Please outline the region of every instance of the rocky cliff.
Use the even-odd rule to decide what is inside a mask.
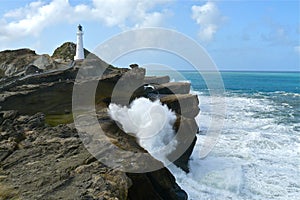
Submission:
[[[27,49],[19,49],[17,50],[8,50],[0,52],[0,77],[11,76],[21,72],[24,72],[26,67],[29,63],[33,63],[37,58],[38,60],[38,55],[33,50]]]
[[[65,61],[74,60],[74,58],[76,50],[76,44],[71,42],[66,42],[56,49],[55,50],[52,55],[51,57],[54,59],[61,59]],[[91,52],[87,51],[89,50],[84,49],[84,54],[86,58]]]
[[[188,172],[188,160],[192,152],[196,139],[195,135],[198,128],[195,122],[194,118],[199,112],[197,96],[189,94],[190,84],[186,83],[170,83],[168,77],[145,77],[145,69],[136,67],[130,70],[112,67],[98,58],[92,57],[92,59],[68,68],[29,75],[21,75],[2,80],[0,87],[0,153],[0,199],[136,199],[187,199],[187,194],[177,185],[174,176],[165,168],[153,172],[137,173],[127,173],[117,169],[110,168],[90,154],[85,148],[73,123],[72,108],[72,95],[78,70],[86,65],[95,67],[100,70],[105,67],[105,71],[101,77],[89,78],[88,83],[94,82],[98,84],[95,94],[96,113],[99,124],[105,131],[105,135],[117,146],[129,152],[146,152],[146,150],[140,147],[134,137],[124,133],[114,121],[109,118],[107,111],[107,106],[114,101],[121,103],[128,104],[124,99],[132,100],[141,96],[151,98],[150,94],[159,94],[160,101],[176,112],[177,118],[174,128],[176,130],[177,150],[186,145],[188,147],[180,157],[171,153],[168,157],[178,166]],[[37,55],[33,51],[24,50],[25,57],[33,57],[22,65],[29,66]],[[132,93],[127,92],[127,86],[136,84],[141,85]],[[126,160],[115,161],[134,166],[134,158]],[[6,51],[6,57],[19,57],[24,54],[11,55]],[[118,88],[117,96],[112,99],[112,93]],[[59,53],[55,53],[51,59],[59,59]],[[144,88],[149,84],[154,87],[149,91]],[[18,63],[13,61],[2,60],[3,63]],[[26,68],[18,68],[18,73],[22,73]],[[65,55],[61,55],[60,59],[65,59]],[[86,82],[79,83],[84,87]],[[151,158],[153,162],[159,162]],[[109,145],[106,150],[109,151]]]
[[[46,55],[48,54],[38,55],[34,50],[23,48],[25,49],[9,50],[0,52],[0,78],[7,77],[26,75],[26,73],[30,72],[30,74],[38,73],[55,69],[64,69],[70,66],[74,58],[76,49],[76,45],[71,42],[66,42],[56,49],[55,50],[52,56]],[[84,49],[85,56],[92,55],[88,50]],[[32,66],[36,67],[36,70],[27,70],[27,68],[32,68]]]

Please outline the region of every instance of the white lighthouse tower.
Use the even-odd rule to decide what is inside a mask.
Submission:
[[[84,56],[83,41],[83,32],[82,27],[79,23],[77,33],[77,40],[76,51],[76,55],[74,56],[74,60],[77,61],[84,60]]]

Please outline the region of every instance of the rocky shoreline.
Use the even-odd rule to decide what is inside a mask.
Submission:
[[[189,94],[190,88],[190,83],[171,83],[169,77],[146,77],[144,68],[125,69],[116,68],[107,64],[94,56],[85,63],[75,63],[71,61],[67,64],[66,60],[74,53],[69,43],[60,46],[59,53],[55,53],[56,62],[60,59],[62,67],[38,71],[33,70],[33,74],[25,74],[26,69],[34,63],[31,59],[17,72],[12,75],[7,73],[3,67],[6,75],[1,79],[0,96],[0,199],[142,199],[187,199],[187,194],[176,184],[176,180],[166,167],[156,171],[141,173],[127,173],[120,170],[110,168],[92,156],[83,144],[72,119],[72,95],[76,77],[78,78],[78,70],[87,65],[103,68],[105,65],[105,70],[101,78],[89,79],[89,83],[97,80],[98,84],[95,95],[96,113],[99,124],[105,129],[105,135],[111,140],[113,144],[124,149],[129,152],[146,152],[146,150],[140,147],[133,136],[124,133],[108,115],[107,108],[110,103],[115,101],[125,105],[129,103],[127,99],[132,100],[139,97],[151,98],[149,94],[159,94],[160,101],[165,104],[176,113],[177,119],[174,127],[178,143],[176,149],[189,145],[187,149],[181,149],[184,153],[178,158],[171,153],[168,157],[179,167],[188,172],[188,161],[194,147],[198,128],[194,118],[199,112],[197,95]],[[128,96],[127,86],[117,86],[123,82],[127,85],[142,85]],[[19,63],[18,58],[23,59],[25,55],[12,51],[15,63]],[[149,84],[155,88],[148,91],[144,89]],[[112,98],[113,91],[119,87],[117,95]],[[58,118],[54,123],[53,116]],[[87,83],[82,82],[82,87]],[[130,161],[121,160],[126,163]]]

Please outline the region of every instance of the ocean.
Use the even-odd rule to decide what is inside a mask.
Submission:
[[[300,72],[221,72],[225,90],[224,96],[210,96],[210,90],[206,85],[201,75],[195,71],[166,72],[158,71],[149,71],[147,75],[170,75],[173,81],[190,81],[192,86],[192,92],[198,95],[200,101],[199,106],[201,111],[196,119],[201,132],[197,136],[197,142],[189,163],[190,170],[188,174],[172,165],[168,167],[175,176],[178,183],[188,194],[190,200],[221,199],[248,200],[252,199],[267,200],[273,199],[284,200],[294,200],[299,199],[300,193]],[[218,114],[211,112],[212,99],[224,98],[226,109],[224,125],[215,145],[211,152],[204,158],[199,157],[212,116]]]

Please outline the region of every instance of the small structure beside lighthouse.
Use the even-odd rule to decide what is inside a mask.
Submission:
[[[84,60],[85,56],[84,58],[83,40],[83,32],[82,27],[79,23],[77,33],[77,35],[76,53],[76,55],[74,57],[74,61],[79,61]]]

